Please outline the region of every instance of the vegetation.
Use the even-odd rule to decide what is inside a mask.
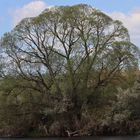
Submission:
[[[23,19],[10,33],[6,33],[1,39],[0,45],[1,63],[0,72],[1,76],[0,81],[0,136],[48,136],[105,135],[115,135],[140,134],[140,127],[137,122],[140,122],[140,93],[139,84],[140,82],[138,77],[139,73],[139,66],[138,62],[139,56],[139,50],[131,41],[127,30],[120,21],[115,21],[105,14],[89,6],[81,4],[82,5],[54,7],[46,10],[37,17]]]

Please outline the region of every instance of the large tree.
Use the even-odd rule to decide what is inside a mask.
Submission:
[[[86,5],[76,5],[74,6],[64,6],[47,9],[38,16],[33,18],[27,18],[22,20],[10,33],[6,33],[2,39],[1,43],[3,54],[7,61],[10,68],[9,70],[4,70],[5,73],[19,77],[24,79],[27,83],[17,85],[14,87],[21,88],[31,89],[42,94],[43,99],[45,95],[49,99],[45,101],[47,102],[56,100],[61,104],[63,100],[67,104],[67,109],[70,104],[72,109],[76,108],[80,110],[83,100],[87,100],[89,98],[84,98],[93,94],[103,87],[106,87],[111,81],[116,80],[120,76],[122,72],[132,67],[138,67],[137,58],[137,47],[131,43],[127,29],[122,24],[120,21],[112,20],[110,17],[98,10]],[[60,107],[54,102],[52,102],[50,106],[56,106],[53,108]],[[67,97],[70,99],[66,101]]]

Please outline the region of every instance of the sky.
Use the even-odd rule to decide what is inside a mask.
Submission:
[[[131,39],[131,41],[139,47],[140,47],[140,0],[0,0],[0,36],[1,38],[3,34],[7,32],[10,32],[14,27],[16,25],[20,22],[19,21],[26,17],[31,17],[36,16],[41,13],[44,9],[54,6],[70,5],[81,4],[81,3],[91,5],[91,6],[100,10],[104,12],[110,16],[114,19],[120,20],[122,21],[124,25],[129,31]]]

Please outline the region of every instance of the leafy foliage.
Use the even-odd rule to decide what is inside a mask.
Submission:
[[[120,21],[115,21],[105,14],[98,10],[94,9],[90,6],[81,4],[82,5],[54,7],[46,10],[36,17],[23,19],[10,33],[6,33],[1,40],[1,49],[0,47],[2,61],[1,66],[1,81],[0,88],[1,92],[0,97],[2,109],[1,108],[0,118],[1,128],[5,128],[10,127],[12,131],[14,129],[23,128],[17,131],[17,135],[24,131],[23,135],[28,135],[37,132],[41,135],[50,135],[48,134],[64,135],[68,131],[78,130],[87,126],[86,121],[91,121],[91,119],[85,117],[86,112],[90,116],[96,113],[96,108],[102,109],[104,105],[106,110],[110,104],[111,106],[107,113],[112,113],[113,108],[118,109],[120,113],[122,108],[129,111],[133,118],[135,113],[138,119],[139,114],[136,113],[139,108],[139,104],[132,104],[135,106],[128,107],[129,102],[134,102],[138,100],[131,95],[131,91],[125,92],[122,90],[120,94],[116,94],[119,87],[125,90],[133,86],[138,70],[138,64],[139,50],[130,40],[129,35],[127,30]],[[104,118],[103,114],[99,116],[99,120]],[[115,102],[116,105],[112,104],[111,101]],[[131,112],[134,108],[136,109],[133,113]],[[59,131],[55,130],[53,129],[59,129]]]

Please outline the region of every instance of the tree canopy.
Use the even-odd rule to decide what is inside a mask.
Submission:
[[[5,79],[1,82],[4,84],[11,78],[13,82],[3,89],[9,95],[14,95],[19,106],[25,102],[25,97],[32,104],[31,109],[36,103],[36,108],[40,110],[41,114],[47,111],[46,115],[51,109],[54,112],[70,112],[70,116],[75,116],[80,119],[83,107],[93,104],[94,106],[98,104],[98,97],[103,93],[107,94],[116,92],[118,87],[122,87],[126,84],[122,84],[122,80],[125,76],[126,72],[130,70],[138,70],[138,49],[130,40],[128,31],[119,20],[114,20],[102,12],[87,5],[81,4],[79,5],[54,7],[46,10],[36,17],[28,18],[23,19],[12,31],[4,35],[1,40],[1,60],[3,60],[1,71],[1,77]],[[26,112],[26,108],[22,106]],[[111,89],[112,85],[114,89]]]

